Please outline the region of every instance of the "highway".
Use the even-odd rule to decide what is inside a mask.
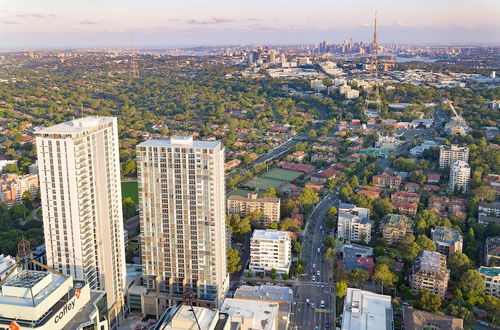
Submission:
[[[327,261],[324,261],[322,256],[325,249],[322,243],[323,240],[328,234],[325,229],[324,221],[326,213],[329,207],[334,206],[338,206],[338,196],[336,192],[327,194],[317,205],[310,216],[303,235],[303,246],[302,257],[305,261],[305,274],[300,277],[294,286],[294,304],[292,307],[292,312],[291,329],[313,329],[317,326],[320,330],[335,326],[334,303],[334,284],[331,280],[331,276],[332,272]],[[324,308],[321,308],[320,303],[322,299],[325,303]]]

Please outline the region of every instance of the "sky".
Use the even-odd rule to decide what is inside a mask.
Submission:
[[[133,33],[136,48],[244,44],[270,44],[274,45],[313,44],[326,40],[334,43],[349,39],[368,42],[372,39],[374,12],[378,12],[378,43],[416,44],[429,43],[500,44],[500,0],[299,0],[88,0],[0,0],[0,49],[64,48],[107,47],[130,47]]]

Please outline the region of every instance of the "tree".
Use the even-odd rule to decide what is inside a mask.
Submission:
[[[383,199],[379,201],[375,201],[374,206],[374,211],[379,219],[383,217],[385,215],[393,213],[393,209],[392,205],[388,199]]]
[[[363,269],[358,269],[360,268],[356,269],[351,273],[351,280],[357,288],[362,288],[367,281],[369,277],[369,275],[367,271]]]
[[[397,277],[389,268],[386,264],[380,264],[375,267],[374,275],[372,276],[372,280],[382,286],[382,292],[383,294],[383,290],[384,286],[391,286],[397,281]]]
[[[346,281],[340,280],[342,281],[337,281],[335,284],[335,293],[338,298],[341,299],[346,296],[347,288],[348,286]]]
[[[21,172],[19,168],[16,164],[9,164],[4,167],[4,172],[7,173],[21,174]]]
[[[251,228],[250,221],[251,217],[250,216],[246,216],[242,217],[240,215],[236,214],[228,214],[227,216],[229,221],[227,226],[230,231],[235,235],[243,235],[247,233],[251,232]]]
[[[323,255],[323,258],[328,261],[330,261],[334,259],[335,255],[335,250],[329,246]]]
[[[126,161],[123,174],[126,176],[131,176],[136,174],[137,170],[136,165],[137,167],[136,161],[134,160],[129,160],[127,161]]]
[[[425,250],[436,251],[436,247],[433,241],[425,235],[421,234],[419,234],[415,242],[419,246],[421,250]]]
[[[358,179],[356,175],[355,175],[351,178],[350,183],[350,184],[353,189],[357,189],[355,188],[359,187],[359,183]]]
[[[240,257],[239,252],[237,249],[231,248],[227,248],[226,254],[227,256],[227,270],[230,274],[231,273],[241,270],[242,267],[240,263]]]
[[[122,206],[123,214],[125,219],[129,219],[136,215],[137,214],[136,209],[136,204],[132,198],[130,197],[125,197],[122,201]]]
[[[293,253],[297,255],[301,253],[302,249],[302,245],[299,241],[295,240],[294,242],[293,240],[292,249]]]
[[[432,293],[427,289],[423,288],[418,292],[417,296],[415,306],[419,309],[425,310],[431,312],[436,312],[440,309],[442,302],[441,298],[439,296]]]
[[[448,315],[456,317],[463,319],[465,324],[470,324],[473,320],[474,317],[472,312],[466,308],[466,307],[454,304],[449,304],[446,310],[446,311]]]
[[[278,194],[277,190],[273,187],[268,187],[265,191],[262,196],[265,197],[277,197],[278,195]]]
[[[473,269],[470,269],[463,273],[458,284],[458,287],[467,299],[467,302],[471,304],[471,305],[475,305],[482,302],[480,296],[484,294],[484,286],[483,279],[481,275],[478,271]]]
[[[310,187],[304,187],[297,198],[302,205],[307,206],[313,205],[319,201],[319,197],[317,193]]]
[[[277,270],[274,268],[272,268],[270,272],[270,275],[271,279],[274,279],[272,280],[276,279],[277,275]]]
[[[325,224],[326,228],[330,229],[334,229],[336,226],[338,212],[336,207],[332,206],[327,211],[325,218]]]
[[[447,260],[447,265],[450,270],[450,274],[453,279],[457,280],[461,277],[464,272],[473,267],[473,264],[467,256],[461,252],[457,251],[449,256]]]
[[[493,189],[487,186],[483,185],[484,186],[480,186],[472,191],[473,195],[475,199],[482,202],[486,200],[487,201],[492,201],[495,199],[495,195],[496,191]]]
[[[27,190],[23,192],[22,197],[22,201],[24,205],[25,205],[27,209],[32,210],[33,208],[33,204],[35,200],[35,196],[34,198],[29,190]]]
[[[332,236],[328,236],[323,239],[323,245],[325,245],[327,247],[334,248],[335,246],[336,241],[335,238],[331,237]]]
[[[484,310],[488,312],[490,318],[494,324],[499,325],[500,323],[500,298],[494,296],[488,295],[487,296],[486,294],[484,303],[481,306]]]

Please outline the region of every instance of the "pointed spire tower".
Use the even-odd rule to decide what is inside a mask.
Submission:
[[[137,61],[136,56],[136,50],[134,40],[134,36],[132,32],[132,44],[130,58],[130,73],[132,78],[139,78],[139,74]]]
[[[367,95],[365,101],[365,115],[371,118],[375,118],[379,116],[381,112],[381,102],[379,89],[378,70],[378,55],[377,32],[377,12],[375,11],[374,29],[373,40],[371,50],[371,58],[369,66],[370,76],[369,74],[371,80],[374,85],[367,90]]]

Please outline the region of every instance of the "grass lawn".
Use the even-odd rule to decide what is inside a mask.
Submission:
[[[138,201],[138,185],[137,181],[128,181],[126,182],[122,182],[121,184],[122,194],[122,198],[131,197],[137,205]]]
[[[290,182],[296,179],[302,175],[302,173],[301,172],[283,169],[278,168],[274,168],[264,173],[260,176],[262,177],[272,179],[285,181]]]

